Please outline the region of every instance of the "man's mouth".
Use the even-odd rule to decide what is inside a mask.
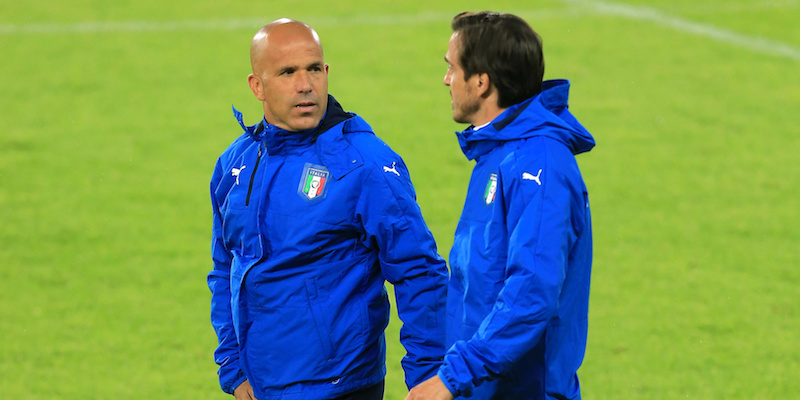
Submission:
[[[316,107],[316,103],[308,101],[309,102],[301,102],[296,104],[295,107],[302,111],[307,112],[308,112],[312,110]]]

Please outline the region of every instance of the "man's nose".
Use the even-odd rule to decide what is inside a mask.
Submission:
[[[301,71],[301,72],[297,74],[297,79],[296,84],[298,92],[308,92],[312,90],[312,83],[309,73],[305,71]]]

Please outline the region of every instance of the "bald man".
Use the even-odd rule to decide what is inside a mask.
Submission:
[[[212,256],[214,267],[207,277],[212,296],[211,321],[220,341],[215,354],[222,389],[240,399],[382,399],[386,369],[384,330],[389,320],[389,303],[384,281],[393,283],[399,315],[404,323],[399,336],[407,352],[402,364],[409,389],[435,375],[444,354],[444,318],[447,270],[415,199],[415,193],[404,161],[376,136],[371,127],[358,115],[345,111],[328,92],[329,66],[325,63],[319,36],[311,27],[297,21],[281,19],[268,24],[255,34],[250,48],[252,69],[247,81],[254,95],[263,105],[264,117],[257,125],[247,126],[240,112],[233,110],[244,132],[219,156],[210,185],[213,216]]]

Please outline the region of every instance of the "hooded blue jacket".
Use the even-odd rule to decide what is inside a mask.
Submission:
[[[327,111],[318,128],[301,132],[286,132],[263,121],[255,126],[244,126],[241,114],[234,110],[245,133],[233,142],[217,161],[210,188],[213,208],[213,269],[207,277],[212,294],[211,319],[220,343],[215,353],[222,389],[229,394],[247,378],[257,399],[321,399],[335,397],[380,382],[386,374],[384,330],[389,322],[389,302],[383,280],[393,283],[400,318],[405,322],[399,335],[407,353],[402,363],[410,387],[436,374],[444,352],[444,317],[447,270],[421,214],[405,164],[358,115],[348,113],[330,96]]]
[[[580,399],[580,390],[576,372],[582,362],[586,346],[589,291],[592,256],[592,234],[587,191],[574,156],[593,148],[594,140],[567,109],[569,82],[565,80],[547,81],[539,95],[507,109],[490,124],[476,131],[471,127],[457,134],[461,147],[468,159],[476,161],[450,256],[451,277],[448,291],[447,320],[448,352],[438,374],[450,391],[460,396],[482,399]]]

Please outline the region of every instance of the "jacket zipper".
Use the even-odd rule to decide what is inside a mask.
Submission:
[[[249,206],[249,203],[253,187],[254,179],[256,175],[258,167],[259,167],[260,161],[262,155],[262,151],[261,144],[259,144],[257,157],[256,164],[251,175],[251,177],[249,183],[248,191],[247,193],[245,206]]]

